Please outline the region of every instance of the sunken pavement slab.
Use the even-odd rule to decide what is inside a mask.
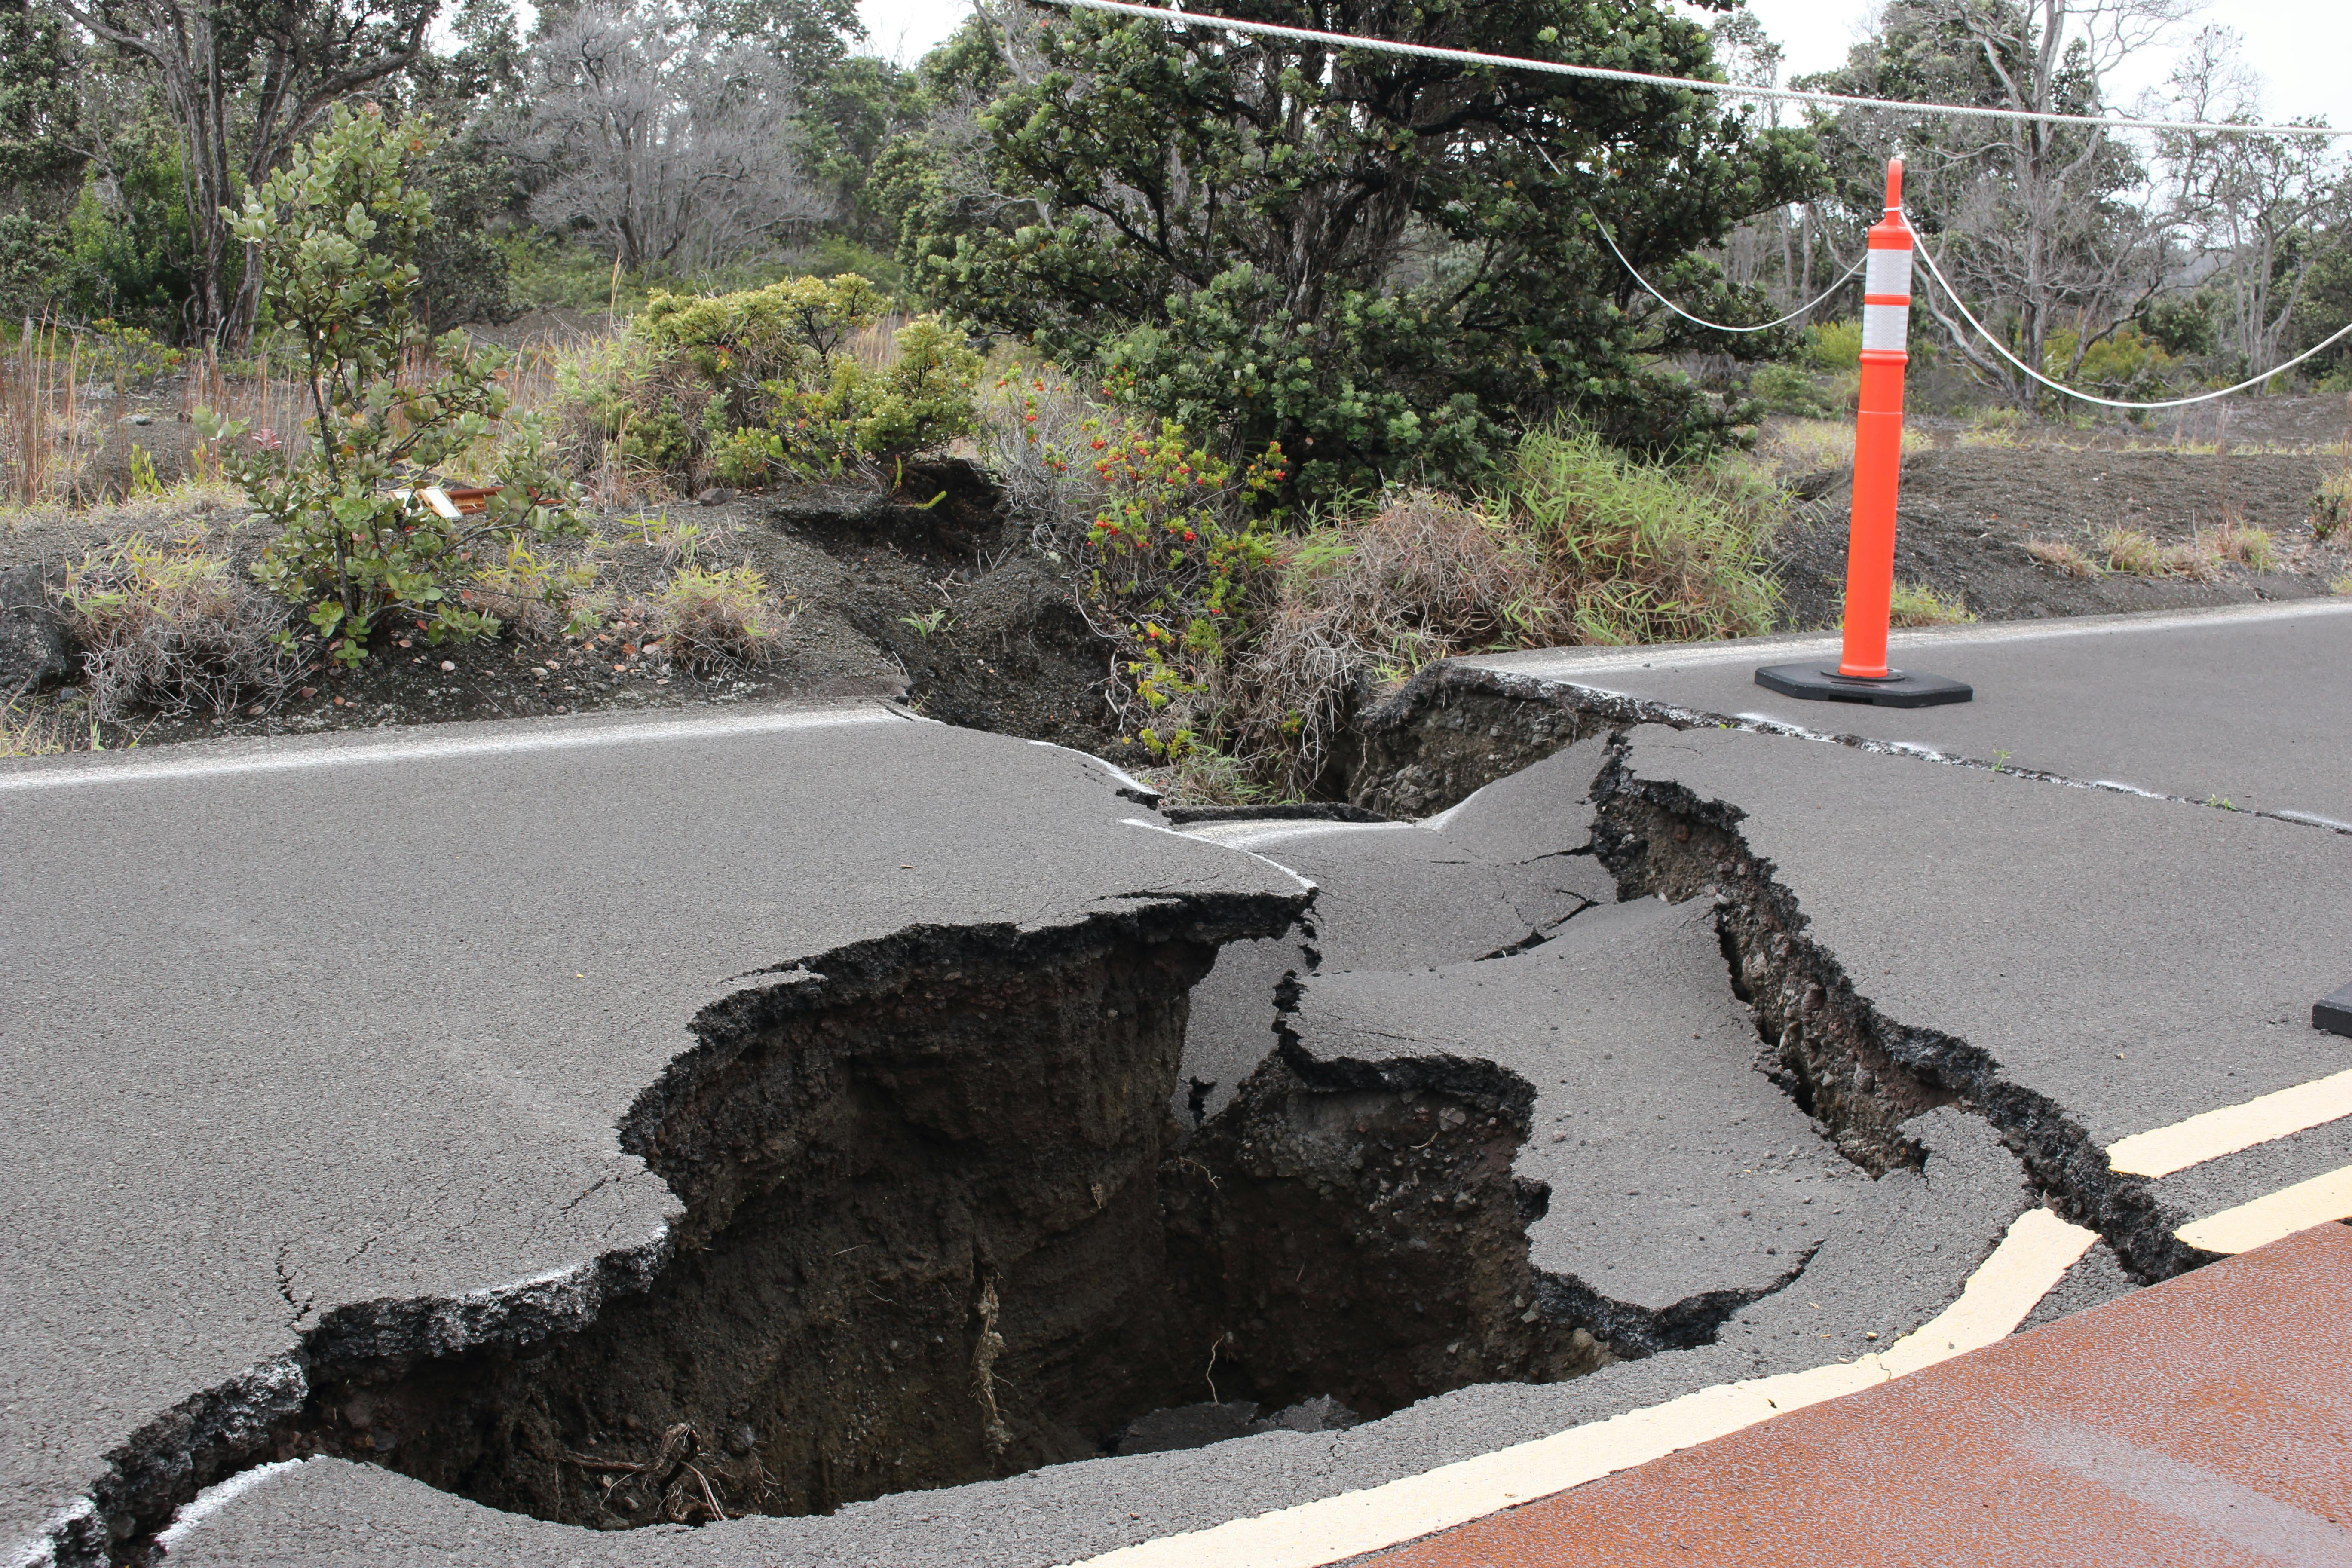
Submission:
[[[1811,1120],[1753,1066],[1758,1042],[1752,1019],[1732,993],[1709,900],[1672,906],[1654,898],[1597,909],[1567,923],[1555,939],[1521,954],[1416,972],[1360,972],[1312,978],[1286,1027],[1311,1071],[1346,1063],[1371,1069],[1433,1058],[1489,1062],[1532,1086],[1531,1133],[1512,1171],[1541,1196],[1544,1212],[1528,1228],[1548,1310],[1585,1321],[1622,1351],[1704,1343],[1734,1309],[1785,1285],[1842,1220],[1848,1193],[1870,1180],[1817,1137]]]
[[[1275,1044],[1276,999],[1286,973],[1425,967],[1498,955],[1540,943],[1584,909],[1616,900],[1616,885],[1592,856],[1590,784],[1603,758],[1596,742],[1539,761],[1486,787],[1449,812],[1422,822],[1210,821],[1186,826],[1191,835],[1269,858],[1307,879],[1317,889],[1314,915],[1299,933],[1233,944],[1223,951],[1211,975],[1195,989],[1178,1110],[1193,1124],[1222,1109]]]

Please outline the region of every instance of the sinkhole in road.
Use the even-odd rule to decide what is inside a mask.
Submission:
[[[1056,1463],[1246,1431],[1247,1410],[1304,1406],[1286,1425],[1344,1425],[1470,1383],[1566,1379],[1612,1359],[1586,1330],[1538,1310],[1526,1229],[1546,1195],[1513,1182],[1511,1158],[1527,1133],[1525,1085],[1475,1066],[1408,1089],[1314,1081],[1277,1052],[1227,1110],[1187,1138],[1168,1110],[1183,1047],[1188,994],[1216,953],[1197,920],[1186,935],[1101,922],[1075,935],[938,931],[819,960],[705,1016],[702,1048],[682,1058],[624,1125],[624,1143],[666,1178],[685,1205],[672,1256],[644,1291],[614,1300],[579,1331],[441,1353],[396,1346],[316,1359],[306,1404],[268,1435],[275,1458],[324,1454],[373,1462],[493,1507],[600,1529],[821,1511],[891,1492],[972,1482]]]

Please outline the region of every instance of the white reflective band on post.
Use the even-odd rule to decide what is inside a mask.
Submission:
[[[1906,349],[1908,305],[1864,304],[1862,350],[1903,352]]]
[[[1868,255],[1864,292],[1867,295],[1910,297],[1913,252],[1909,247],[1895,248],[1871,248]]]

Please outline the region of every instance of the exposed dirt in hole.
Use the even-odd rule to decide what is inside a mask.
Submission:
[[[1615,1359],[1588,1331],[1542,1311],[1525,1228],[1545,1212],[1549,1192],[1517,1182],[1510,1173],[1534,1094],[1521,1080],[1487,1064],[1436,1059],[1324,1067],[1292,1048],[1274,1054],[1165,1169],[1171,1245],[1229,1374],[1220,1393],[1239,1383],[1269,1407],[1327,1394],[1369,1419],[1436,1393],[1484,1381],[1551,1382],[1582,1374]]]
[[[996,931],[923,932],[827,956],[707,1011],[695,1026],[705,1044],[677,1062],[623,1124],[623,1143],[662,1173],[687,1205],[668,1266],[580,1331],[439,1353],[428,1336],[389,1334],[362,1313],[320,1324],[308,1350],[310,1396],[242,1458],[331,1455],[376,1463],[494,1507],[606,1530],[761,1511],[803,1514],[901,1489],[953,1485],[1113,1451],[1139,1416],[1213,1399],[1271,1409],[1314,1400],[1341,1426],[1471,1382],[1568,1378],[1607,1363],[1607,1347],[1538,1309],[1525,1230],[1546,1197],[1512,1182],[1531,1091],[1507,1074],[1465,1063],[1404,1064],[1376,1079],[1309,1083],[1278,1057],[1209,1125],[1185,1139],[1170,1111],[1192,985],[1225,939],[1267,933],[1284,918],[1255,906],[1187,910],[1051,940]]]

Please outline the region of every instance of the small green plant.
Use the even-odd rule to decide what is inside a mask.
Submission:
[[[1993,754],[1993,771],[1997,773],[2007,773],[2011,753],[2009,750],[1996,750]]]
[[[926,640],[940,630],[949,622],[950,611],[942,606],[925,613],[906,615],[898,617],[900,623],[908,626]]]
[[[2352,526],[2352,463],[2324,475],[2312,499],[2309,521],[2315,540],[2323,543],[2331,542]]]
[[[2230,811],[2236,811],[2240,809],[2235,806],[2231,799],[2210,794],[2206,805],[2219,809]]]
[[[1958,595],[1947,595],[1924,584],[1897,580],[1893,584],[1890,601],[1889,625],[1898,627],[1925,627],[1970,623],[1979,619]]]
[[[224,451],[222,467],[278,531],[252,569],[262,585],[299,605],[336,661],[353,667],[366,658],[370,639],[387,620],[412,620],[432,643],[495,634],[499,619],[460,602],[480,551],[583,531],[549,434],[530,416],[515,421],[496,450],[497,489],[478,521],[445,519],[415,499],[406,479],[488,442],[509,404],[497,378],[507,356],[453,331],[431,345],[412,314],[421,278],[410,257],[430,219],[430,203],[411,179],[437,140],[428,126],[393,127],[370,105],[336,108],[330,124],[248,198],[232,226],[263,272],[262,300],[299,350],[311,426],[307,438],[289,442],[204,410],[198,419],[206,439]]]
[[[2271,572],[2276,564],[2275,541],[2270,531],[2232,520],[2225,521],[2215,530],[2206,547],[2221,561],[2233,562],[2255,572]]]
[[[647,605],[645,617],[674,660],[691,668],[705,668],[729,662],[758,663],[768,658],[790,624],[791,616],[782,612],[762,574],[749,565],[713,570],[689,565],[675,574]]]
[[[2078,578],[2094,578],[2104,574],[2104,570],[2096,560],[2071,541],[2053,541],[2028,539],[2022,547],[2032,559],[2066,575]]]
[[[458,594],[463,605],[491,617],[508,628],[548,638],[564,632],[582,634],[590,629],[596,617],[586,601],[599,574],[593,563],[567,563],[520,535],[508,538],[503,558],[482,565]]]
[[[163,496],[167,489],[156,472],[152,454],[142,446],[133,442],[129,458],[129,486],[131,495],[135,498]]]

